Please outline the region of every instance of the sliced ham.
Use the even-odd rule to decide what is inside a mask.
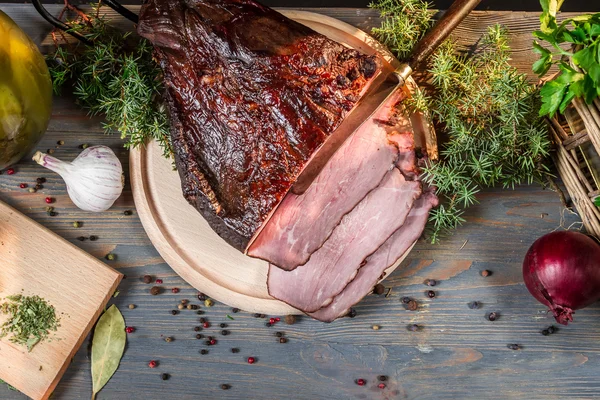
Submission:
[[[270,295],[304,312],[314,312],[328,305],[354,278],[365,259],[376,251],[404,222],[415,200],[421,194],[421,184],[417,181],[407,181],[397,167],[388,172],[379,186],[367,194],[365,198],[344,217],[320,249],[312,254],[308,262],[292,271],[286,271],[270,264],[267,282]]]
[[[414,204],[404,223],[377,251],[367,258],[365,263],[358,271],[355,278],[339,293],[329,305],[315,312],[308,314],[314,318],[326,322],[330,322],[341,316],[346,315],[352,305],[357,303],[365,296],[370,293],[385,270],[396,262],[412,245],[420,236],[427,221],[430,209],[438,204],[438,200],[433,192],[425,192]]]
[[[403,97],[399,92],[384,104],[369,121],[361,126],[334,155],[307,191],[301,195],[287,194],[277,210],[249,248],[247,255],[266,260],[282,269],[291,270],[306,263],[313,252],[320,248],[340,222],[343,216],[349,212],[372,190],[376,187],[395,163],[400,163],[399,168],[410,173],[414,167],[414,144],[409,122],[406,118],[396,115],[394,107]]]

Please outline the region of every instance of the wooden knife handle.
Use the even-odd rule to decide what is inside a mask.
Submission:
[[[479,4],[481,0],[455,0],[442,16],[420,41],[415,46],[407,62],[412,70],[416,69],[424,60],[428,58],[447,37],[456,26]]]

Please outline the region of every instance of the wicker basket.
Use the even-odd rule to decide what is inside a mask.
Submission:
[[[600,99],[595,99],[593,103],[588,105],[580,98],[575,98],[564,114],[550,120],[550,130],[557,149],[553,156],[559,174],[563,181],[588,233],[600,238],[600,208],[594,205],[594,200],[600,196]]]

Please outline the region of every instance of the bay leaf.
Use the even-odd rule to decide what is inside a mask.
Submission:
[[[123,354],[126,342],[125,321],[119,309],[113,304],[100,318],[95,328],[92,342],[91,361],[91,372],[93,384],[93,392],[92,399],[95,399],[96,394],[102,389],[118,368],[121,359]]]

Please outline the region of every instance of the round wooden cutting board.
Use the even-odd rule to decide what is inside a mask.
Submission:
[[[179,175],[172,167],[171,161],[164,158],[159,145],[155,141],[130,152],[130,172],[134,201],[142,223],[150,239],[166,262],[185,280],[200,291],[221,302],[247,311],[275,315],[300,314],[298,310],[269,296],[266,285],[268,262],[246,256],[229,245],[215,233],[197,210],[187,203],[182,193]],[[381,53],[389,64],[388,69],[398,65],[398,61],[379,43],[361,30],[338,20],[315,13],[299,11],[281,11],[284,15],[310,27],[336,41],[358,49],[367,54]],[[424,138],[431,134],[426,126],[415,127],[415,143],[422,146],[430,141]],[[400,261],[388,269],[386,276],[397,267]]]

